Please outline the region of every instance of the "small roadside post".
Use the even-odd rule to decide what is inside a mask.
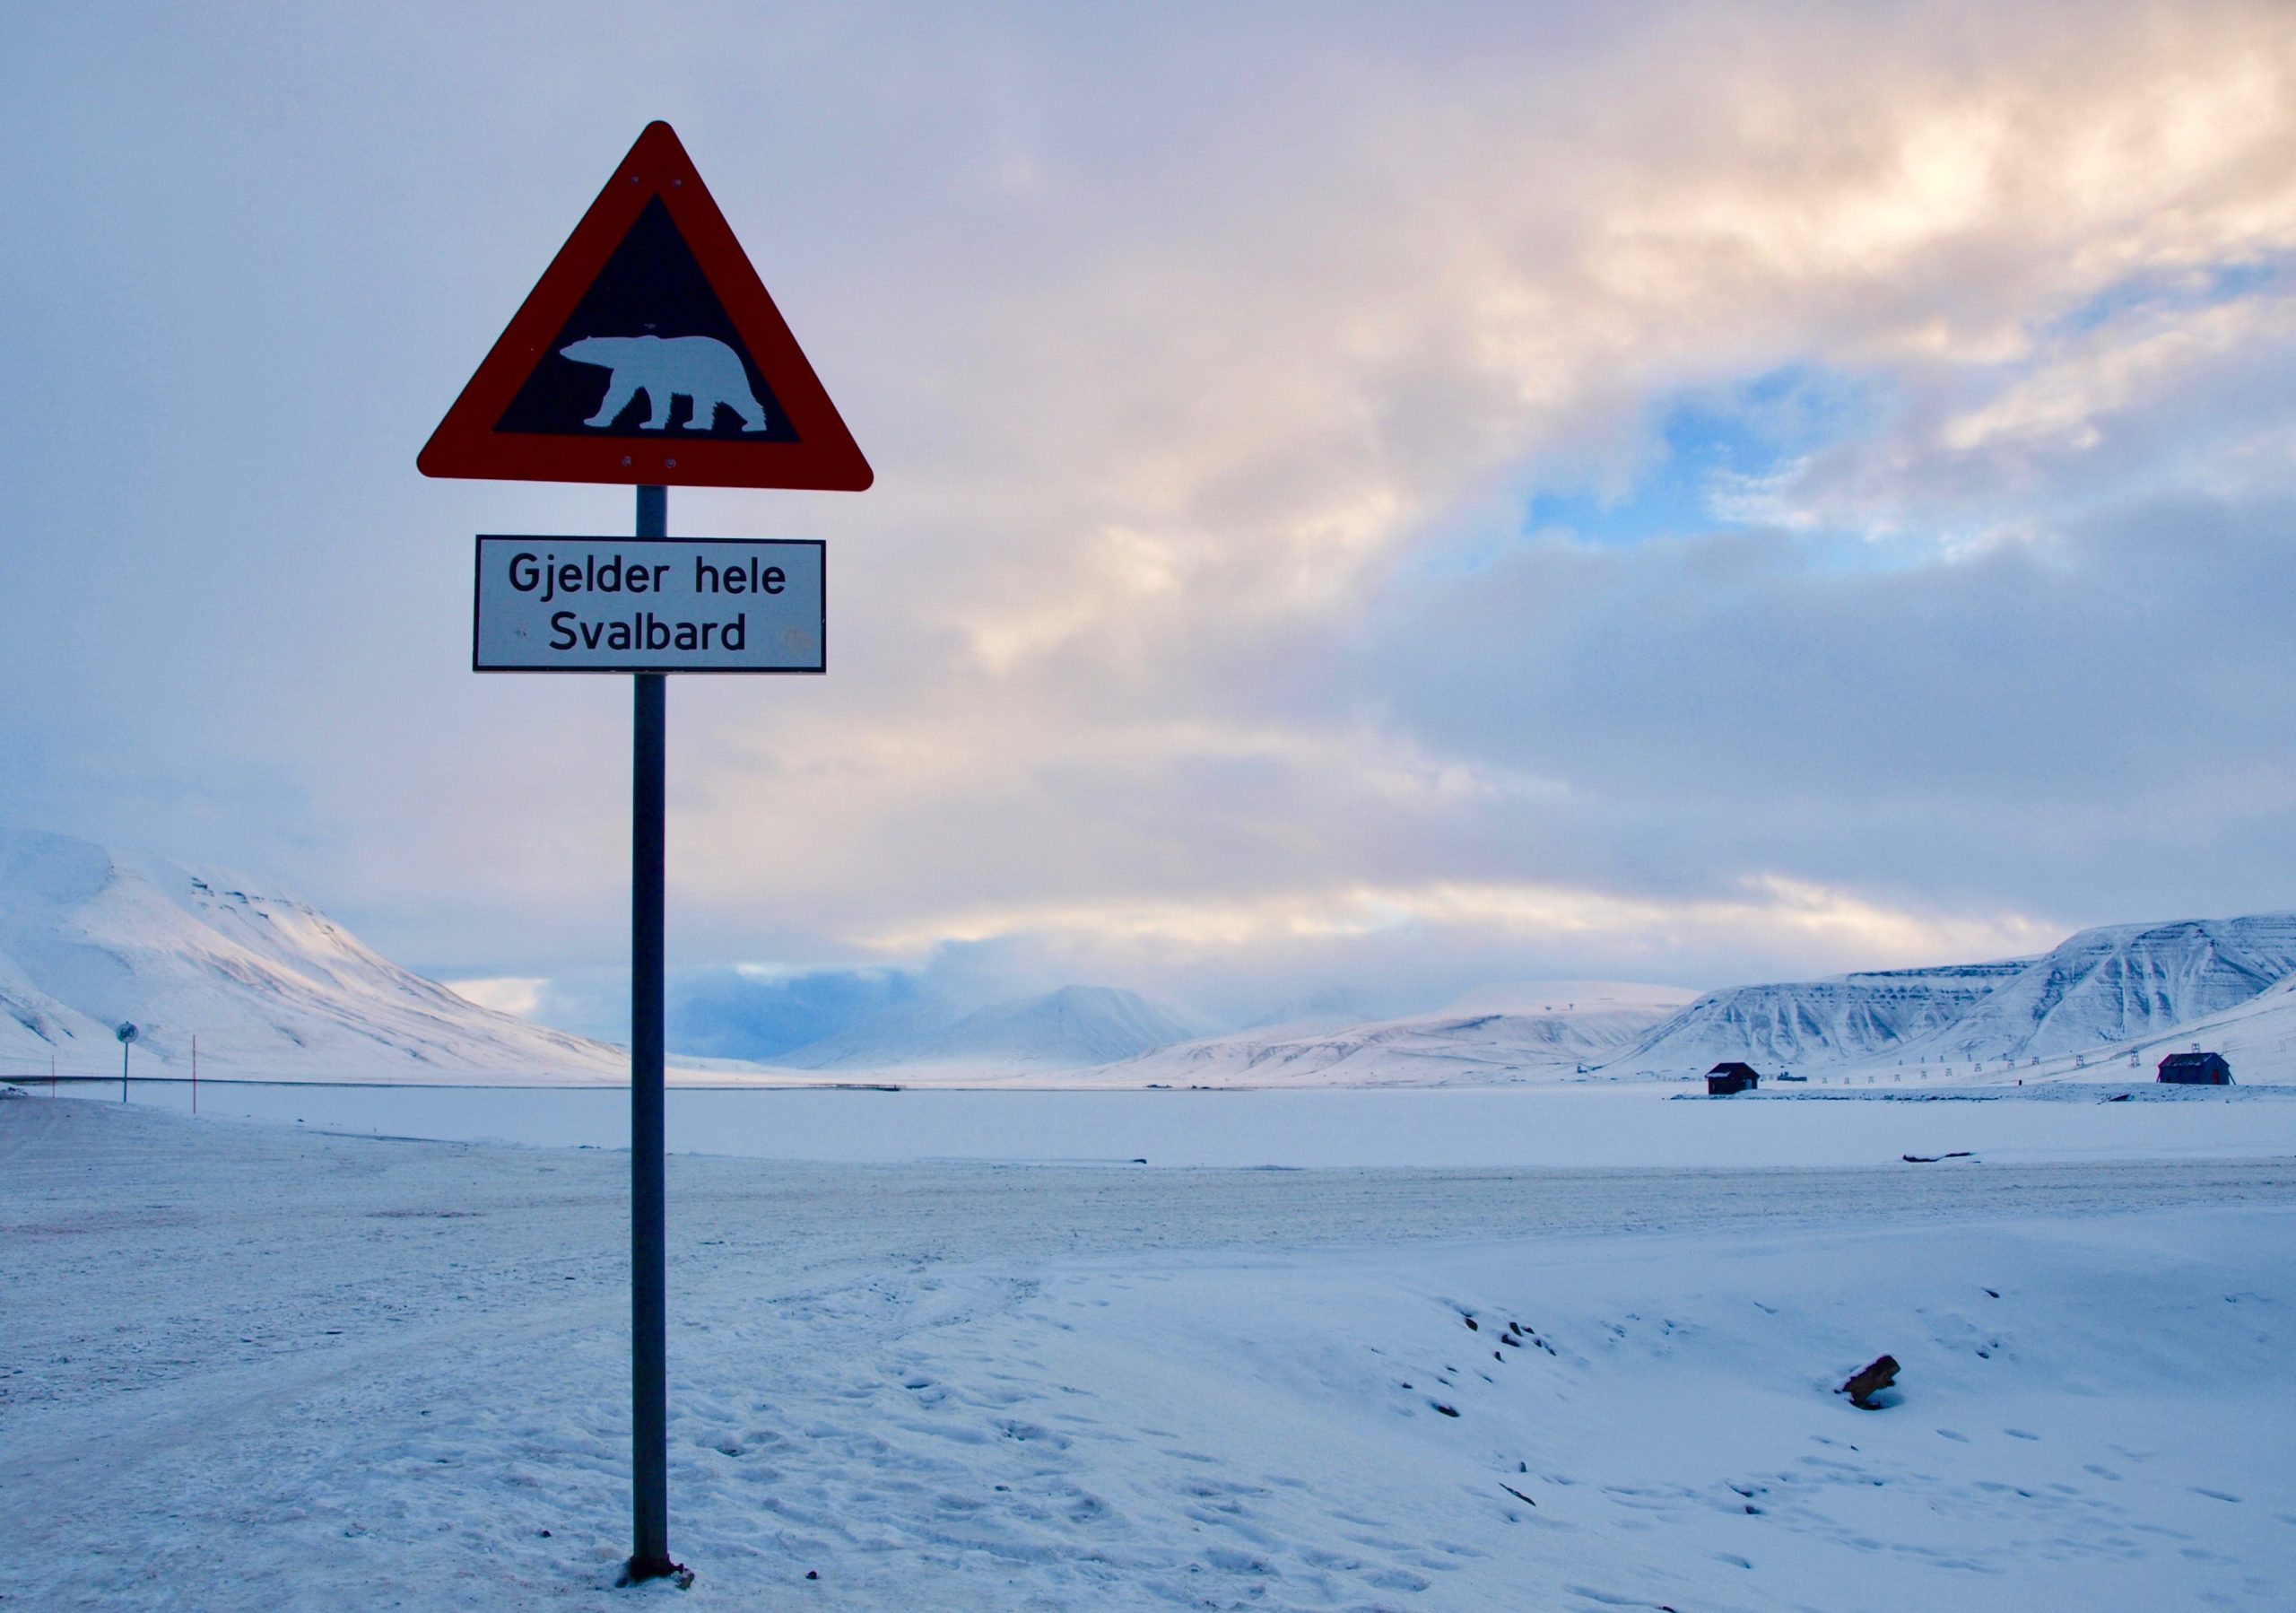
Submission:
[[[669,673],[826,673],[825,546],[814,540],[673,539],[666,533],[670,485],[865,491],[874,475],[669,124],[648,125],[422,450],[417,467],[428,476],[619,484],[637,490],[632,538],[486,535],[477,538],[472,659],[473,671],[626,673],[632,676],[631,1147],[632,1548],[623,1582],[691,1574],[670,1556],[667,1529],[664,977],[666,680]]]
[[[129,1062],[129,1049],[139,1034],[138,1027],[130,1021],[117,1026],[116,1035],[122,1047],[123,1058],[122,1098],[123,1104],[128,1102]]]

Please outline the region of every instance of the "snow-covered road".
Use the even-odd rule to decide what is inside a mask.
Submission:
[[[700,1572],[693,1589],[609,1592],[628,1509],[623,1158],[611,1154],[353,1138],[41,1098],[0,1107],[0,1597],[23,1607],[535,1607],[622,1600],[718,1607],[1935,1608],[2285,1607],[2296,1599],[2296,1411],[2279,1375],[2296,1328],[2296,1161],[2172,1160],[1839,1170],[1247,1171],[802,1164],[682,1155],[671,1160],[673,1548]],[[1881,1350],[1906,1364],[1901,1403],[1863,1414],[1828,1391]]]

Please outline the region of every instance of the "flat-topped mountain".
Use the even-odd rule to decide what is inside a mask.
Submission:
[[[1849,974],[1809,981],[1738,987],[1707,994],[1649,1034],[1616,1062],[1622,1069],[1692,1073],[1723,1059],[1799,1068],[1896,1063],[1987,1063],[2064,1057],[2170,1033],[2249,1002],[2296,972],[2296,913],[2268,913],[2236,918],[2102,927],[2079,932],[2045,955],[1973,964]]]

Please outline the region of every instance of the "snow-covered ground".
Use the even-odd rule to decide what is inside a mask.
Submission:
[[[671,1164],[673,1547],[699,1579],[624,1594],[648,1606],[900,1608],[1999,1609],[2284,1608],[2296,1601],[2296,1399],[2283,1386],[2296,1295],[2296,1165],[2276,1138],[2250,1159],[2117,1157],[1831,1168],[1218,1170],[674,1157]],[[0,1597],[29,1608],[517,1608],[603,1604],[627,1543],[624,1158],[598,1151],[393,1141],[39,1096],[0,1104]],[[1721,1117],[2104,1112],[2093,1103],[1656,1104]],[[1864,1413],[1831,1390],[1883,1350],[1904,1364],[1895,1403]],[[2274,1116],[2293,1105],[2253,1096],[2213,1109]],[[2110,1106],[2198,1114],[2185,1102]]]
[[[1659,1086],[1232,1091],[1034,1091],[671,1089],[665,1109],[671,1150],[830,1162],[1129,1163],[1229,1167],[1787,1166],[1885,1164],[1903,1155],[1970,1151],[1987,1162],[2296,1155],[2296,1089],[2060,1086],[2023,1089],[1898,1087],[1794,1089],[1711,1101]],[[627,1090],[217,1084],[202,1086],[202,1114],[249,1118],[372,1135],[567,1147],[624,1147],[629,1132]],[[136,1083],[133,1100],[187,1110],[187,1086]],[[113,1096],[117,1085],[62,1089]]]

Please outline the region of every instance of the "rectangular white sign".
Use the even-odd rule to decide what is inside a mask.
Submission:
[[[477,544],[473,667],[477,671],[822,673],[825,669],[824,544],[817,540],[777,540],[480,536]]]

